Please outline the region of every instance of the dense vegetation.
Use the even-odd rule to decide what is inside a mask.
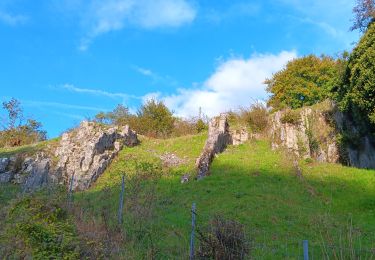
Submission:
[[[95,116],[95,120],[102,123],[118,125],[125,125],[127,124],[138,133],[146,136],[160,138],[164,138],[180,136],[199,133],[207,128],[207,119],[203,119],[203,117],[187,119],[175,117],[172,111],[161,101],[152,99],[149,100],[139,108],[136,114],[131,114],[128,108],[120,104],[112,111],[107,113],[101,112]]]
[[[269,106],[276,110],[286,108],[288,107],[294,109],[315,104],[322,101],[330,96],[330,91],[332,87],[339,84],[339,63],[332,58],[327,56],[319,57],[313,55],[309,55],[304,57],[295,59],[289,62],[284,69],[274,74],[272,78],[265,81],[267,85],[267,90],[272,94],[268,102]]]
[[[369,25],[368,30],[367,30],[351,54],[349,58],[343,83],[335,89],[338,94],[337,98],[343,110],[347,111],[352,114],[357,123],[363,121],[368,122],[374,129],[375,123],[375,22]]]

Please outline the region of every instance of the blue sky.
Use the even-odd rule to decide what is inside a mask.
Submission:
[[[344,50],[351,50],[360,35],[356,32],[349,32],[354,0],[252,0],[246,1],[224,0],[38,0],[0,0],[0,77],[1,101],[15,97],[21,101],[26,115],[31,116],[42,122],[50,137],[55,137],[67,129],[76,125],[85,118],[94,116],[97,112],[110,110],[120,103],[126,105],[133,111],[148,98],[154,97],[162,100],[179,116],[196,116],[200,106],[205,114],[211,116],[223,111],[249,105],[252,101],[267,98],[262,82],[284,66],[288,60],[311,53],[335,55]]]

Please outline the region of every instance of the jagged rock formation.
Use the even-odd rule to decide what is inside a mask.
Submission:
[[[68,184],[73,174],[73,183],[72,187],[77,190],[87,189],[103,172],[124,145],[129,146],[135,146],[138,142],[137,135],[128,126],[122,127],[113,127],[103,126],[96,123],[84,121],[79,127],[69,132],[64,133],[58,146],[54,151],[49,151],[49,153],[39,152],[32,157],[26,157],[19,155],[8,158],[0,158],[0,182],[10,182],[23,185],[24,191],[31,191],[49,184],[54,183]]]
[[[64,133],[60,141],[60,145],[56,150],[55,155],[59,160],[56,167],[57,174],[60,174],[64,182],[68,183],[72,175],[74,175],[72,188],[82,190],[86,189],[101,175],[112,160],[118,153],[122,149],[123,145],[132,146],[138,143],[137,135],[127,126],[122,128],[112,127],[106,129],[97,125],[96,123],[86,121],[81,123],[80,127],[68,133]]]
[[[345,147],[339,141],[338,136],[345,130],[354,133],[358,133],[356,126],[352,124],[347,116],[338,110],[335,104],[329,101],[326,101],[311,107],[307,107],[292,111],[290,110],[279,111],[270,116],[270,129],[269,134],[271,138],[273,149],[283,147],[287,149],[298,157],[303,158],[313,158],[320,162],[343,162],[349,165],[360,168],[375,168],[375,148],[370,141],[370,137],[365,136],[358,140],[359,144]]]
[[[230,142],[231,138],[229,132],[229,126],[227,120],[227,114],[221,114],[220,116],[212,119],[209,123],[208,134],[208,138],[202,153],[196,162],[197,172],[197,178],[200,179],[206,176],[209,172],[210,165],[215,155],[222,152]]]
[[[336,130],[327,119],[325,111],[308,107],[297,111],[279,111],[271,116],[270,133],[273,149],[284,147],[293,153],[298,157],[307,158],[314,158],[321,162],[338,162],[340,157],[336,137]]]

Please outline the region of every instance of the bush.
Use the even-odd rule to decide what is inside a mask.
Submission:
[[[40,191],[34,194],[23,196],[14,200],[9,207],[4,223],[4,230],[0,230],[0,242],[2,246],[0,248],[0,258],[21,259],[80,259],[80,243],[74,225],[69,218],[67,210],[65,209],[64,190],[57,190],[52,193],[44,191]]]
[[[252,130],[252,131],[257,132],[261,132],[265,130],[267,128],[268,124],[268,110],[265,104],[264,104],[260,102],[255,102],[257,103],[252,104],[249,109],[241,109],[240,116]]]
[[[211,259],[215,259],[219,260],[224,259],[244,259],[250,252],[250,244],[245,234],[243,225],[235,221],[231,220],[227,220],[220,216],[215,216],[210,222],[209,226],[202,230],[198,230],[198,237],[200,242],[197,254],[198,258]]]
[[[293,124],[295,125],[299,123],[301,119],[299,114],[298,111],[296,111],[288,109],[287,111],[286,109],[281,118],[281,123],[286,124],[286,123]]]
[[[146,135],[153,137],[160,137],[165,138],[170,136],[173,130],[174,126],[175,119],[172,112],[168,109],[162,101],[158,101],[151,99],[141,106],[137,113],[137,117],[136,124],[133,126],[138,133]]]
[[[286,108],[290,108],[294,109],[315,104],[320,102],[330,96],[330,89],[340,83],[339,62],[328,56],[319,57],[312,55],[295,59],[289,62],[284,69],[273,75],[271,79],[267,79],[264,84],[267,84],[267,91],[272,94],[267,104],[275,110]]]
[[[199,133],[203,131],[208,129],[208,124],[204,122],[201,118],[199,118],[196,123],[195,126],[197,132]]]

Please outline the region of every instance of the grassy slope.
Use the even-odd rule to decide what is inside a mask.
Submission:
[[[40,142],[33,144],[21,146],[4,148],[0,148],[0,158],[13,156],[19,154],[32,155],[39,151],[44,150],[57,145],[60,139],[61,138],[55,138],[49,140]]]
[[[353,227],[353,239],[360,238],[361,248],[374,248],[373,239],[375,228],[374,208],[375,204],[375,171],[355,169],[332,164],[318,164],[301,162],[304,178],[298,178],[290,161],[282,152],[271,151],[267,141],[250,142],[236,147],[230,147],[216,158],[212,166],[212,175],[199,182],[193,181],[186,184],[180,184],[180,176],[185,173],[194,171],[194,162],[204,145],[205,135],[164,140],[142,139],[142,145],[132,148],[125,148],[93,188],[76,196],[77,200],[83,207],[90,208],[90,214],[99,216],[100,208],[107,206],[115,217],[118,200],[120,177],[123,172],[130,173],[134,170],[134,162],[148,161],[156,164],[159,160],[157,154],[172,152],[187,160],[186,164],[170,170],[157,184],[157,207],[152,229],[156,238],[160,257],[177,257],[187,253],[190,228],[190,210],[192,202],[196,202],[198,211],[197,222],[198,227],[204,226],[213,215],[220,214],[243,223],[249,235],[258,246],[265,246],[269,249],[259,248],[252,253],[256,256],[271,257],[275,254],[279,257],[294,256],[299,253],[299,244],[302,239],[309,239],[313,245],[316,244],[316,255],[323,250],[318,244],[322,241],[330,241],[337,245],[347,245],[348,228]],[[108,195],[103,195],[109,191],[102,188],[106,186],[114,187]]]
[[[355,246],[358,250],[360,239],[361,249],[375,248],[373,236],[375,229],[375,171],[356,169],[333,164],[324,164],[300,162],[304,178],[298,178],[290,160],[283,152],[271,151],[268,141],[252,141],[237,147],[231,146],[214,160],[210,176],[198,182],[194,181],[184,184],[180,184],[180,176],[186,173],[194,173],[194,161],[199,155],[205,142],[206,134],[163,140],[149,139],[141,136],[142,144],[132,148],[124,148],[115,160],[90,190],[75,194],[74,204],[82,209],[84,220],[98,222],[102,221],[103,210],[109,213],[111,225],[115,227],[121,176],[125,172],[130,178],[135,171],[135,163],[149,162],[160,166],[159,156],[167,152],[174,153],[187,162],[183,165],[163,171],[165,175],[156,182],[157,196],[155,200],[156,207],[154,215],[146,226],[150,233],[157,250],[156,257],[162,259],[179,258],[187,255],[189,240],[191,214],[190,210],[192,202],[197,202],[197,228],[203,227],[213,215],[218,214],[238,221],[245,225],[246,231],[255,244],[252,255],[258,258],[270,259],[300,256],[300,240],[309,239],[316,257],[322,252],[320,242],[342,245],[350,249],[346,235],[352,234]],[[125,220],[123,226],[129,242],[122,250],[121,255],[137,259],[146,257],[150,243],[144,239],[134,239],[137,235],[128,211],[130,192],[125,195]],[[0,203],[2,207],[8,204],[12,196],[16,196],[17,188],[11,185],[1,186],[0,195]],[[15,150],[1,150],[1,156],[17,153]],[[22,148],[21,151],[35,151],[30,148]],[[348,227],[353,229],[348,233]]]

